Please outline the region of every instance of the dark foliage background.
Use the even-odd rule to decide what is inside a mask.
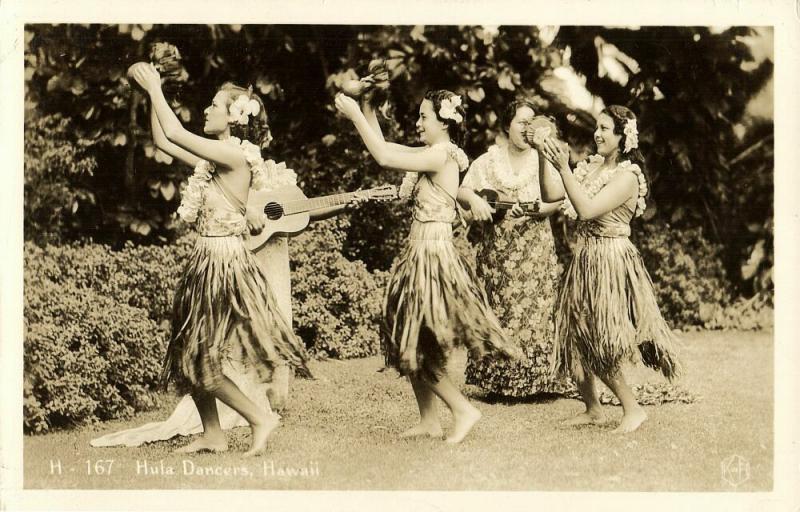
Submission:
[[[253,85],[267,103],[276,139],[270,153],[299,171],[303,187],[311,195],[399,180],[398,174],[379,169],[354,137],[353,130],[334,115],[331,102],[336,85],[354,72],[362,74],[371,57],[389,58],[394,79],[392,83],[393,117],[385,126],[392,138],[411,144],[419,99],[429,88],[449,88],[468,97],[468,155],[479,156],[499,133],[498,118],[507,102],[519,95],[531,96],[544,112],[555,116],[578,157],[590,151],[592,115],[570,100],[562,73],[567,68],[584,76],[587,90],[607,103],[628,104],[640,116],[640,139],[652,188],[646,220],[659,217],[677,229],[703,227],[708,238],[723,245],[722,262],[732,284],[747,295],[771,286],[773,121],[745,115],[748,103],[772,76],[772,60],[755,61],[745,38],[754,31],[744,26],[715,31],[705,27],[642,27],[635,29],[596,27],[538,27],[213,25],[29,25],[26,31],[26,179],[26,237],[33,240],[92,239],[117,246],[129,239],[139,243],[167,242],[177,235],[172,215],[178,203],[180,183],[189,170],[170,164],[150,143],[144,101],[128,86],[124,74],[129,64],[144,57],[151,42],[164,40],[179,46],[190,80],[173,105],[190,129],[200,131],[202,111],[218,85],[227,80]],[[371,268],[387,269],[406,225],[401,206],[367,206],[352,222],[344,249],[348,257],[362,259]],[[61,160],[53,165],[52,153],[61,151]],[[367,222],[380,214],[385,223]],[[616,80],[620,67],[627,76]]]

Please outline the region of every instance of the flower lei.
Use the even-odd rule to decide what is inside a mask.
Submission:
[[[469,161],[467,155],[458,146],[451,142],[440,142],[430,147],[443,146],[449,158],[453,159],[458,165],[459,172],[463,172],[469,165]],[[406,172],[398,192],[399,199],[406,199],[411,198],[422,173],[416,172]]]
[[[251,188],[255,190],[271,190],[291,185],[296,185],[297,177],[294,171],[286,167],[285,163],[276,164],[273,160],[262,160],[260,149],[256,145],[246,140],[241,140],[236,137],[230,137],[227,141],[241,147],[252,172]],[[193,223],[197,221],[198,213],[204,202],[204,194],[215,170],[214,164],[205,160],[200,160],[195,167],[194,173],[188,178],[188,183],[181,196],[181,203],[177,211],[178,216],[187,223]]]
[[[297,179],[296,172],[286,166],[285,162],[277,163],[270,159],[265,161],[261,155],[261,151],[258,146],[246,140],[241,140],[236,137],[230,137],[228,140],[240,146],[244,152],[244,156],[250,167],[252,176],[251,181],[251,188],[255,190],[272,190],[292,185],[296,185]]]
[[[461,97],[457,95],[453,95],[441,101],[441,105],[438,113],[441,118],[446,119],[450,119],[458,123],[463,122],[463,116],[457,112],[456,108],[462,105],[462,101]]]
[[[638,134],[637,123],[636,119],[628,119],[624,128],[625,140],[624,148],[622,153],[627,153],[634,149],[638,147]]]
[[[229,107],[228,111],[229,113],[228,119],[229,123],[246,126],[249,121],[249,116],[256,115],[260,112],[260,104],[255,99],[251,99],[249,93],[241,93]]]
[[[415,172],[406,172],[404,176],[398,192],[399,199],[407,199],[411,197],[416,186],[420,178],[421,173]]]
[[[593,198],[608,183],[618,170],[629,170],[636,175],[638,182],[638,198],[634,213],[635,217],[641,216],[646,208],[645,197],[647,193],[647,184],[644,176],[639,166],[627,160],[620,162],[616,167],[604,169],[590,183],[585,183],[587,176],[600,168],[605,159],[600,155],[591,155],[588,160],[578,163],[574,175],[577,181],[582,187],[589,198]],[[573,219],[577,219],[578,215],[570,200],[566,198],[561,208],[565,215]]]
[[[190,224],[196,222],[199,211],[203,204],[204,198],[204,193],[215,169],[213,164],[205,160],[200,160],[196,165],[193,174],[189,177],[187,186],[183,191],[181,195],[181,202],[177,212],[178,216],[185,222]]]
[[[528,167],[532,167],[532,160],[533,152],[529,153],[529,156],[525,163],[527,168],[520,170],[519,174],[513,175],[511,165],[508,155],[508,149],[493,144],[488,150],[489,160],[487,163],[487,179],[492,186],[497,190],[504,190],[510,192],[515,192],[529,185],[535,181],[538,182],[538,172],[526,172]]]

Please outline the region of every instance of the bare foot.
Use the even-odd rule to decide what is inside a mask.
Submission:
[[[279,420],[277,415],[271,415],[265,417],[263,421],[257,424],[251,424],[252,440],[250,449],[245,452],[242,456],[251,457],[259,454],[265,449],[267,440],[272,431],[279,425]]]
[[[567,426],[575,426],[591,424],[602,424],[605,418],[603,413],[599,411],[595,412],[586,411],[573,417],[563,420],[561,424]]]
[[[446,443],[455,444],[460,443],[466,436],[477,422],[482,417],[482,413],[476,408],[472,407],[470,411],[456,415],[452,434],[445,439]]]
[[[214,452],[224,452],[228,450],[227,440],[224,434],[220,436],[210,436],[202,435],[189,444],[175,450],[174,453],[193,453],[205,451]]]
[[[400,438],[407,438],[425,436],[433,438],[439,438],[443,437],[443,431],[440,425],[436,423],[429,424],[420,422],[420,423],[406,430],[400,434]]]
[[[623,434],[635,431],[647,418],[647,416],[643,408],[638,407],[632,411],[625,413],[620,423],[617,428],[610,432],[614,434]]]

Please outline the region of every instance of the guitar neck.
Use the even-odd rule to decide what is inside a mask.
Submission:
[[[517,203],[505,201],[488,201],[489,205],[496,209],[507,210],[511,209]],[[524,211],[533,210],[535,202],[523,202],[518,204]]]
[[[308,212],[316,210],[339,206],[347,203],[359,194],[366,194],[371,200],[371,190],[365,191],[344,193],[318,197],[310,199],[291,201],[284,204],[284,210],[285,214],[289,215]]]
[[[497,209],[510,209],[517,203],[510,202],[498,201],[494,202],[490,201],[487,203],[494,208]]]

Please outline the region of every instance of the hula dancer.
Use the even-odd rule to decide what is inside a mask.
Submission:
[[[556,306],[556,327],[553,369],[562,374],[573,372],[587,410],[567,422],[571,424],[598,423],[604,418],[595,387],[595,376],[600,378],[619,399],[625,413],[614,433],[626,433],[636,430],[647,418],[620,370],[625,361],[641,361],[671,380],[680,374],[681,366],[676,354],[678,341],[660,313],[652,283],[638,251],[629,240],[631,219],[644,213],[647,185],[642,170],[644,160],[638,148],[638,134],[635,115],[626,107],[611,105],[600,114],[594,136],[598,154],[578,164],[574,174],[570,168],[568,148],[547,138],[542,146],[543,155],[552,162],[561,175],[568,198],[564,213],[579,220],[577,231],[577,245],[563,281]]]
[[[420,105],[417,129],[424,146],[414,147],[388,143],[384,140],[374,112],[366,101],[364,113],[355,100],[340,93],[336,98],[336,108],[352,121],[369,151],[381,166],[407,172],[399,196],[414,199],[413,222],[406,247],[399,256],[393,268],[384,303],[383,349],[387,363],[409,377],[419,407],[420,423],[402,433],[403,437],[420,436],[441,437],[443,433],[439,420],[435,397],[442,399],[454,415],[454,429],[446,441],[450,443],[461,442],[481,416],[480,411],[472,405],[447,376],[446,364],[450,350],[457,345],[466,346],[475,357],[490,353],[506,356],[518,355],[518,351],[506,338],[473,271],[455,249],[452,240],[452,224],[457,216],[455,196],[458,190],[459,173],[467,169],[468,159],[459,146],[465,135],[465,113],[459,96],[446,90],[428,91]]]
[[[252,430],[252,445],[245,455],[256,455],[264,449],[268,436],[278,423],[278,416],[257,406],[223,370],[225,361],[234,360],[267,382],[277,366],[287,363],[308,376],[305,349],[280,310],[263,270],[243,243],[242,237],[248,229],[245,206],[251,182],[274,179],[261,156],[261,149],[270,138],[264,107],[259,97],[248,90],[228,83],[222,86],[205,112],[204,132],[215,138],[207,138],[193,134],[183,127],[165,100],[158,71],[151,64],[139,63],[132,68],[131,75],[150,96],[153,111],[152,124],[155,138],[170,154],[196,167],[177,211],[182,219],[195,225],[200,235],[186,265],[175,294],[172,332],[162,376],[164,384],[172,382],[179,391],[191,393],[203,423],[203,436],[179,451],[226,451],[227,440],[220,426],[215,399],[219,399],[246,419]]]

